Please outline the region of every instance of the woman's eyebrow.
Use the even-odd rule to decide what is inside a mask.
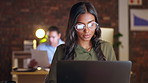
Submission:
[[[76,22],[78,23],[85,24],[82,22]]]
[[[96,20],[90,20],[87,24],[92,22]],[[79,23],[84,24],[86,23],[80,22],[76,22]]]
[[[94,21],[96,20],[92,20],[87,23],[90,23]]]

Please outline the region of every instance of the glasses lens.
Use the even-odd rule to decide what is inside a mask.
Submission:
[[[91,23],[89,23],[88,26],[89,29],[92,30],[96,29],[97,25],[97,23],[95,22]]]
[[[84,29],[85,25],[83,24],[79,24],[75,26],[76,30],[78,30],[79,31]]]

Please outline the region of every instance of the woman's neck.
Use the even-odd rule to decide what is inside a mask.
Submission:
[[[88,41],[84,42],[78,42],[78,44],[88,51],[90,51],[92,49],[92,45],[91,41],[86,42]]]

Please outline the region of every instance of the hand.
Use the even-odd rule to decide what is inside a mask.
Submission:
[[[34,59],[32,59],[29,64],[28,66],[29,68],[33,68],[38,64],[36,60]]]

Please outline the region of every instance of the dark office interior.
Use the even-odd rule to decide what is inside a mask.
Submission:
[[[120,60],[119,58],[120,54],[119,48],[121,45],[124,49],[124,45],[119,44],[120,43],[119,38],[121,37],[116,37],[120,34],[119,29],[119,0],[0,0],[0,81],[7,80],[12,80],[12,74],[11,76],[12,66],[12,52],[15,51],[20,51],[24,50],[24,43],[23,45],[24,40],[32,40],[36,39],[37,41],[39,40],[34,34],[37,29],[40,28],[47,30],[48,26],[55,25],[59,27],[61,32],[62,32],[62,39],[65,40],[65,33],[67,26],[69,12],[72,5],[77,2],[82,1],[88,1],[94,4],[98,13],[99,17],[99,22],[101,27],[110,27],[114,28],[114,47],[117,59]],[[128,5],[128,24],[129,31],[128,29],[129,47],[129,60],[132,61],[132,68],[131,83],[148,83],[148,33],[146,30],[140,31],[132,31],[130,28],[130,10],[133,9],[144,9],[148,10],[148,1],[146,0],[139,0],[142,1],[142,5]]]

